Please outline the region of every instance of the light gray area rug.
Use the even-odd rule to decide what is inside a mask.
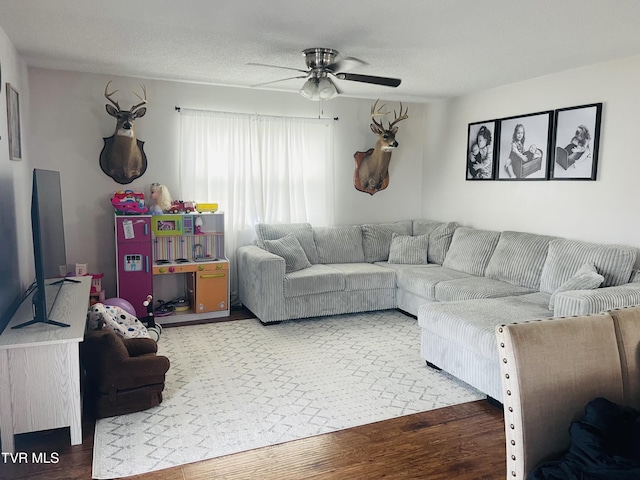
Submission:
[[[98,420],[96,425],[93,458],[93,478],[103,479],[129,476],[325,433],[378,421],[484,398],[483,394],[445,373],[428,369],[420,355],[420,329],[416,320],[393,310],[291,321],[263,327],[256,319],[163,329],[158,351],[171,359],[162,405],[143,412]]]

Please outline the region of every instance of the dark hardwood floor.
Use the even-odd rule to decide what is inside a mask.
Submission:
[[[258,479],[262,480],[307,479],[402,479],[459,480],[504,479],[506,470],[503,414],[501,410],[485,401],[477,401],[398,418],[195,463],[127,478],[145,480],[169,480]],[[83,423],[83,445],[69,446],[69,428],[16,436],[16,452],[27,452],[31,462],[31,453],[46,452],[48,459],[58,454],[59,462],[46,464],[24,463],[20,464],[0,463],[0,478],[4,480],[31,479],[64,480],[89,480],[91,475],[94,423],[90,418]]]
[[[506,467],[503,411],[483,400],[439,409],[249,451],[127,478],[149,480],[228,480],[366,479],[491,480],[505,478]],[[6,456],[0,457],[0,480],[34,479],[61,480],[91,480],[93,440],[95,422],[94,418],[84,418],[83,423],[83,444],[71,447],[68,428],[19,435],[15,437],[16,452],[26,452],[28,462],[14,463]],[[47,459],[51,463],[33,463],[32,453]],[[247,318],[246,313],[234,312],[231,319]]]

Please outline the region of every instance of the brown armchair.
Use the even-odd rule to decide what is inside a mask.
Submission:
[[[85,392],[97,418],[125,414],[147,409],[161,403],[166,373],[170,365],[168,357],[156,355],[157,345],[155,341],[149,338],[139,338],[125,339],[107,330],[87,331],[81,350],[83,366],[86,372],[86,385]]]

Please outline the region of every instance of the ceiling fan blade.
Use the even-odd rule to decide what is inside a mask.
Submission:
[[[340,79],[380,85],[392,87],[396,87],[400,85],[401,79],[392,78],[388,77],[382,77],[366,75],[359,74],[343,73],[342,72],[334,75]]]
[[[342,93],[342,92],[336,83],[329,78],[329,79],[333,85],[336,91],[337,95],[341,95]]]
[[[282,69],[291,70],[303,73],[309,73],[308,70],[304,70],[295,68],[281,66],[268,64],[257,63],[249,62],[250,63],[246,63],[246,65],[256,66],[260,66],[276,68]]]
[[[344,57],[333,63],[326,66],[325,69],[326,69],[332,72],[341,72],[353,69],[363,65],[368,65],[368,63],[364,61],[354,57]]]
[[[251,87],[257,87],[266,85],[280,82],[293,79],[300,79],[307,78],[308,75],[302,75],[304,76],[299,76],[289,77],[272,81],[260,83],[259,84],[251,85]]]

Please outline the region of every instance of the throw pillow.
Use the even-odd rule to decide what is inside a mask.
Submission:
[[[406,235],[399,235],[393,232],[390,248],[388,262],[394,264],[428,264],[428,248],[429,234],[416,236]]]
[[[265,249],[270,252],[281,257],[285,260],[285,272],[290,273],[310,267],[312,267],[299,241],[293,233],[290,233],[285,236],[276,240],[264,240]]]
[[[573,276],[554,291],[550,297],[549,308],[550,310],[554,310],[555,298],[558,293],[571,290],[586,290],[598,288],[604,281],[604,276],[599,274],[593,262],[588,262],[583,265]]]

